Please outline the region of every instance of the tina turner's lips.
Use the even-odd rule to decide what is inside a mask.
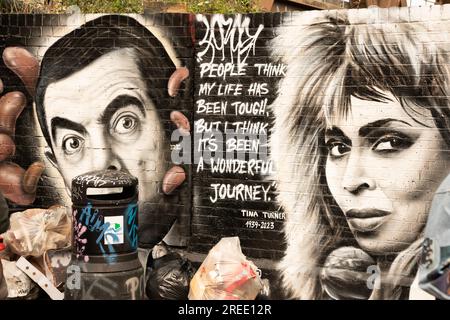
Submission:
[[[385,217],[389,216],[392,212],[376,209],[360,209],[362,210],[354,209],[346,211],[345,215],[349,224],[351,228],[357,231],[364,232],[369,232],[375,230],[383,224]]]

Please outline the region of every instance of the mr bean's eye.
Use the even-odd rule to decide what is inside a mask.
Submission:
[[[64,152],[69,155],[73,154],[79,151],[82,147],[84,143],[83,139],[79,138],[81,137],[74,136],[70,136],[64,139],[62,144]]]
[[[331,142],[327,143],[329,155],[333,158],[339,158],[350,152],[351,148],[351,147],[346,144],[342,142],[341,142],[333,141],[335,142]]]
[[[373,151],[382,152],[387,152],[385,153],[400,151],[409,148],[413,143],[413,142],[409,137],[397,135],[389,135],[391,136],[386,136],[382,137],[375,142],[372,148]]]
[[[139,120],[134,114],[128,113],[118,117],[114,122],[111,129],[112,129],[113,133],[120,134],[120,135],[125,134],[130,134],[134,132],[138,129],[139,125]]]

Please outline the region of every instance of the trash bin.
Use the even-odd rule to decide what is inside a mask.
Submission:
[[[422,248],[422,255],[419,270],[419,284],[422,289],[439,299],[450,300],[450,174],[441,184],[434,196],[424,233],[424,240]]]
[[[104,170],[91,172],[75,177],[72,181],[72,203],[73,220],[72,253],[71,263],[67,269],[67,279],[65,289],[65,299],[75,300],[82,299],[144,299],[144,270],[138,258],[137,248],[138,208],[138,179],[124,172],[113,170]]]

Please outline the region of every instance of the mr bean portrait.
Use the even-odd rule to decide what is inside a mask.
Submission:
[[[59,39],[46,51],[41,63],[41,69],[36,91],[36,113],[47,144],[45,155],[48,160],[61,174],[69,194],[73,177],[94,170],[110,169],[126,171],[139,179],[139,243],[150,246],[159,242],[168,231],[177,216],[176,210],[165,204],[161,190],[161,184],[170,164],[170,128],[167,110],[172,106],[180,106],[173,102],[176,98],[170,97],[167,88],[169,79],[176,70],[174,63],[159,40],[146,28],[134,19],[124,16],[115,15],[101,17],[90,21]]]

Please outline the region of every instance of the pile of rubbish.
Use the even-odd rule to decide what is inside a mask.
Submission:
[[[71,209],[63,206],[54,206],[47,209],[30,209],[12,214],[9,218],[8,227],[0,233],[0,300],[30,299],[46,299],[63,300],[67,273],[72,257],[71,242],[73,229]],[[145,292],[148,299],[167,300],[231,300],[254,299],[263,291],[268,289],[267,280],[261,280],[261,271],[242,253],[238,237],[222,238],[210,251],[206,258],[197,270],[188,259],[162,242],[154,247],[146,262]]]
[[[169,251],[165,245],[158,245],[156,251],[155,248],[147,270],[147,278],[146,293],[149,299],[184,300],[253,300],[268,290],[268,281],[261,279],[261,271],[242,253],[238,236],[221,239],[211,250],[196,272],[190,261],[182,257],[177,253]]]
[[[65,281],[65,271],[70,262],[70,250],[72,224],[70,211],[65,206],[55,206],[47,209],[31,209],[11,214],[9,221],[9,227],[6,232],[0,235],[0,257],[1,261],[0,268],[0,299],[37,299],[42,289],[53,299],[62,299],[61,290]]]

